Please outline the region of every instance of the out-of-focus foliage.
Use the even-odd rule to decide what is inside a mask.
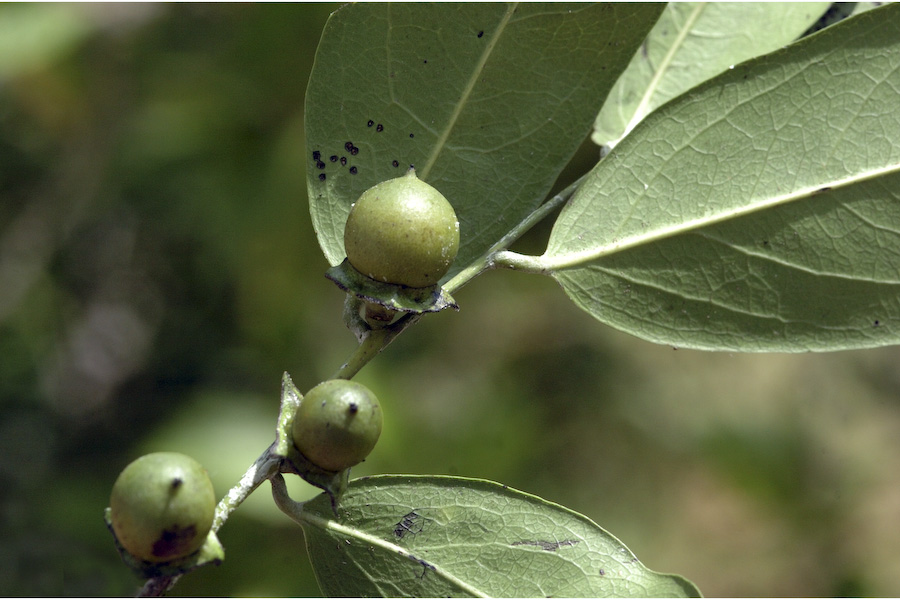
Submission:
[[[318,38],[332,5],[52,5],[2,5],[0,21],[17,19],[22,31],[55,31],[67,37],[24,39],[19,66],[4,63],[0,78],[0,593],[4,595],[128,595],[140,584],[121,563],[101,517],[117,472],[143,452],[184,451],[206,465],[221,496],[272,440],[283,370],[304,390],[333,373],[356,343],[341,321],[342,293],[322,276],[327,266],[312,232],[305,191],[302,97]],[[900,554],[900,349],[799,356],[708,354],[655,346],[603,328],[574,307],[551,280],[500,272],[487,274],[456,294],[462,310],[430,316],[406,333],[358,377],[380,397],[385,413],[384,435],[372,455],[354,473],[452,474],[493,479],[578,510],[617,536],[651,569],[684,574],[710,596],[900,595]],[[299,528],[274,508],[266,484],[219,531],[227,561],[181,578],[172,595],[318,595]],[[518,249],[539,253],[550,227],[534,230]],[[312,497],[318,491],[293,480],[294,498]],[[579,165],[596,158],[596,148],[584,146]]]

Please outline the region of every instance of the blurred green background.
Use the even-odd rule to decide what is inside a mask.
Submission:
[[[221,496],[272,440],[283,370],[304,390],[333,373],[356,343],[341,321],[342,293],[322,275],[327,266],[312,231],[305,196],[303,117],[304,89],[322,27],[334,5],[0,4],[0,595],[132,595],[141,583],[121,563],[101,518],[113,480],[126,463],[151,450],[187,452],[206,465]],[[497,480],[583,512],[622,540],[651,568],[688,576],[709,596],[900,596],[900,347],[813,356],[707,354],[651,345],[604,327],[576,309],[550,279],[501,272],[485,274],[455,296],[463,309],[430,317],[406,333],[358,377],[380,396],[387,417],[382,441],[355,475],[387,472],[453,474]],[[274,508],[266,483],[219,531],[227,553],[226,563],[185,576],[170,595],[281,596],[319,595],[299,528]],[[521,249],[540,252],[546,225],[522,240]],[[317,490],[293,480],[295,498],[311,498]],[[597,153],[587,144],[576,161],[583,169]]]

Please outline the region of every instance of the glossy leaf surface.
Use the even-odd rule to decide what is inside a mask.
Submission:
[[[823,14],[830,4],[826,2],[792,3],[727,2],[670,2],[658,21],[611,92],[597,118],[592,139],[599,145],[613,145],[648,114],[667,101],[738,63],[776,50],[796,40]]]
[[[711,350],[768,351],[836,350],[900,343],[900,5],[889,5],[843,21],[778,52],[747,62],[687,93],[647,117],[593,172],[556,222],[543,262],[578,306],[612,326],[659,343]]]
[[[447,279],[480,255],[543,200],[557,176],[588,133],[599,106],[662,10],[661,5],[631,4],[366,3],[346,6],[333,14],[324,31],[309,84],[306,103],[308,187],[312,220],[321,246],[331,266],[344,259],[343,230],[351,204],[370,186],[401,174],[413,164],[420,178],[435,187],[453,204],[461,224],[461,248]]]
[[[340,520],[335,522],[329,498],[320,495],[304,507],[303,527],[313,565],[324,594],[331,596],[440,597],[559,597],[673,597],[698,596],[697,588],[681,577],[656,573],[645,568],[622,543],[582,515],[536,497],[488,481],[448,477],[382,476],[354,480],[340,503]]]

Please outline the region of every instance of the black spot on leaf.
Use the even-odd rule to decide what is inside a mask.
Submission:
[[[331,155],[328,159],[332,162],[337,162],[338,160],[338,156],[336,155]]]
[[[395,160],[392,161],[392,166],[396,168],[399,167],[399,161]]]
[[[423,579],[429,569],[434,572],[436,571],[436,567],[430,563],[422,559],[419,559],[413,556],[410,556],[411,559],[416,561],[420,565],[424,568],[421,574],[416,577],[419,579]]]
[[[346,166],[347,162],[347,158],[342,156],[340,159],[340,162],[342,166]]]
[[[393,532],[394,536],[400,539],[409,534],[414,536],[423,530],[424,525],[422,517],[414,511],[412,511],[404,516],[395,526]]]
[[[369,120],[367,123],[368,128],[369,127],[372,127],[374,125],[374,121],[373,120]]]
[[[484,33],[483,29],[482,31],[479,31],[477,35],[478,38],[482,38],[484,34]]]
[[[378,132],[382,132],[384,130],[384,126],[383,125],[379,123],[376,127],[376,131]]]
[[[324,173],[320,173],[318,176],[319,180],[321,181],[325,181],[326,179],[326,174]]]
[[[350,166],[349,172],[354,175],[357,174],[358,170],[356,166],[352,166],[351,168]]]

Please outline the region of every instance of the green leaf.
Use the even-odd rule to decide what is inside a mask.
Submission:
[[[324,30],[307,90],[306,117],[308,188],[313,225],[326,258],[333,267],[344,259],[343,230],[350,207],[363,191],[381,181],[404,174],[409,165],[414,165],[420,178],[437,188],[452,203],[461,223],[461,248],[447,279],[473,261],[542,202],[556,178],[590,130],[596,110],[663,8],[648,4],[363,3],[350,5],[333,13]]]
[[[650,115],[598,165],[556,221],[541,267],[552,272],[576,304],[603,322],[654,342],[699,349],[750,351],[804,351],[869,347],[900,343],[900,5],[888,5],[845,20],[783,50],[745,63],[689,92]]]
[[[885,2],[859,2],[854,4],[853,9],[853,14],[859,14],[878,7],[882,6]]]
[[[794,41],[812,25],[830,7],[828,2],[792,3],[671,2],[668,6],[614,87],[597,117],[592,138],[599,145],[613,146],[648,114],[669,100],[736,64],[757,56],[774,51]]]
[[[340,522],[334,519],[329,498],[320,496],[305,505],[301,519],[316,577],[327,596],[454,597],[626,597],[699,597],[696,587],[681,577],[656,573],[645,568],[623,544],[586,517],[552,503],[492,482],[464,478],[425,476],[380,476],[354,480],[340,503]]]

